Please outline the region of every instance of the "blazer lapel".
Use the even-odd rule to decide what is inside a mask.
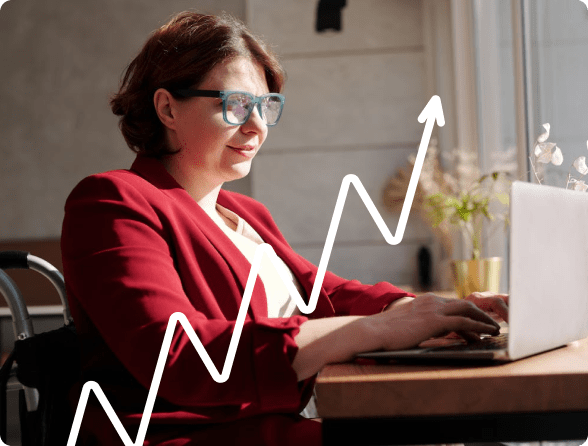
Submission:
[[[167,171],[161,162],[155,159],[138,156],[131,168],[157,187],[162,190],[172,199],[178,201],[183,208],[189,210],[190,215],[194,216],[193,220],[198,226],[204,235],[216,249],[232,270],[241,290],[241,296],[236,297],[240,306],[250,271],[251,265],[242,253],[198,204],[175,180]],[[258,275],[247,314],[254,320],[258,317],[267,317],[267,300],[263,284]]]
[[[247,221],[266,243],[270,244],[276,253],[290,269],[306,292],[302,297],[307,304],[316,278],[316,269],[308,267],[306,260],[297,255],[287,243],[279,237],[277,228],[275,233],[262,223],[243,206],[238,201],[234,200],[221,190],[218,200],[219,204],[231,210]],[[321,287],[316,307],[313,313],[308,315],[308,317],[327,317],[335,314],[334,309],[323,288]]]

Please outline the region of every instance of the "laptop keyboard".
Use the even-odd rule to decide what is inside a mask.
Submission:
[[[503,333],[496,336],[490,336],[483,338],[479,341],[465,344],[457,344],[445,346],[433,347],[426,350],[428,351],[469,351],[492,350],[499,350],[506,349],[508,344],[508,333]]]

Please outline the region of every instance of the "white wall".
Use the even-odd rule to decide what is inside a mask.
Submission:
[[[423,129],[416,119],[427,102],[422,0],[349,0],[343,11],[343,28],[341,32],[315,33],[314,25],[317,2],[302,0],[248,0],[249,26],[274,45],[287,70],[286,103],[284,114],[278,126],[270,131],[270,135],[254,164],[251,176],[253,196],[268,206],[286,237],[298,252],[315,262],[319,261],[342,179],[349,172],[358,175],[394,234],[398,216],[385,211],[381,202],[382,191],[389,177],[406,164],[408,155],[415,154]],[[335,273],[369,283],[382,280],[411,285],[415,279],[417,250],[423,245],[432,243],[429,231],[418,219],[410,218],[403,242],[397,246],[388,246],[353,188],[346,204],[329,267]]]
[[[89,174],[116,168],[128,168],[135,156],[127,147],[117,127],[117,118],[111,113],[108,103],[110,95],[116,91],[121,74],[153,30],[165,23],[172,14],[191,8],[203,12],[219,13],[222,9],[244,19],[245,0],[168,0],[164,1],[124,0],[11,0],[3,5],[0,11],[0,182],[0,240],[60,237],[64,201],[77,182]]]

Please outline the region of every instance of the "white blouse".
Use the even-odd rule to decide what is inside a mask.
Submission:
[[[269,260],[268,256],[263,256],[260,268],[258,274],[264,286],[267,298],[268,313],[268,317],[272,318],[281,317],[289,317],[300,312],[294,301],[291,297],[286,286],[277,271],[273,263]],[[257,247],[264,242],[257,232],[243,219],[233,212],[217,204],[217,210],[225,217],[235,223],[236,227],[234,231],[225,225],[221,225],[221,228],[247,259],[252,264],[255,253]],[[303,295],[304,291],[297,280],[284,262],[278,256],[279,262],[279,267],[285,271],[287,276],[294,284],[301,295]]]
[[[272,318],[279,317],[288,317],[300,313],[286,286],[272,263],[267,256],[263,256],[258,274],[264,286],[267,298],[268,317]],[[216,208],[220,214],[234,223],[237,228],[233,231],[224,224],[219,224],[221,228],[247,259],[252,264],[257,246],[265,242],[257,232],[243,219],[233,212],[217,204]],[[314,393],[305,409],[299,414],[307,418],[317,418],[316,397]],[[304,291],[298,281],[284,262],[279,258],[279,267],[283,269],[294,284],[302,297]]]

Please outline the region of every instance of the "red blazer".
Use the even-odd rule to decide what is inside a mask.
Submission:
[[[237,248],[157,160],[139,156],[129,170],[119,170],[91,176],[81,181],[66,201],[62,237],[63,266],[69,301],[82,346],[83,379],[98,381],[134,441],[169,318],[175,312],[182,312],[192,325],[218,370],[222,370],[251,265]],[[224,383],[215,383],[182,328],[177,328],[159,390],[145,444],[161,444],[163,438],[203,439],[213,431],[215,441],[223,435],[237,435],[241,428],[253,435],[252,444],[287,444],[275,435],[288,434],[288,438],[295,438],[298,425],[310,425],[295,415],[304,407],[312,390],[313,378],[299,383],[291,364],[297,351],[294,337],[307,317],[268,318],[264,288],[258,277],[229,380]],[[369,286],[326,273],[316,309],[309,317],[314,318],[353,314],[364,315],[377,313],[394,300],[409,294],[387,283]],[[252,198],[221,190],[217,202],[246,220],[288,265],[309,297],[318,268],[294,252],[281,234],[267,209]],[[122,444],[96,399],[91,397],[84,417],[81,438],[97,438],[100,444]]]

